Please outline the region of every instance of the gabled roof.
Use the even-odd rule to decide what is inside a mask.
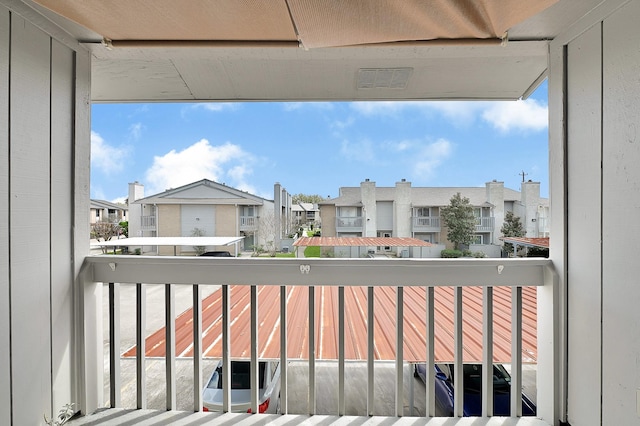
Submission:
[[[169,189],[161,193],[136,200],[135,203],[140,204],[213,204],[218,205],[225,204],[232,205],[236,204],[249,205],[263,205],[265,201],[272,202],[272,201],[207,179],[203,179],[174,189]]]
[[[109,202],[110,201],[92,199],[90,201],[90,208],[93,209],[106,209],[123,210],[127,210],[127,206],[123,204],[120,204]]]

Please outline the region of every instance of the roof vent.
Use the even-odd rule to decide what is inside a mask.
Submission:
[[[378,88],[401,89],[406,89],[408,81],[413,72],[413,68],[379,68],[375,69],[358,69],[357,89],[371,89]]]

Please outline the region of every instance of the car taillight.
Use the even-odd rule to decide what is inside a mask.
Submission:
[[[259,409],[258,413],[265,413],[267,410],[269,406],[270,398],[269,398],[263,402],[263,403],[259,405],[258,409]],[[252,409],[250,407],[247,411],[247,413],[252,413]]]

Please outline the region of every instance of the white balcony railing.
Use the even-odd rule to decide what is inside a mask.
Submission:
[[[336,231],[340,232],[351,231],[362,231],[364,221],[364,217],[336,217]]]
[[[495,225],[495,218],[493,217],[477,217],[476,220],[476,226],[475,231],[478,232],[492,232],[494,229]]]
[[[147,230],[155,230],[156,228],[156,216],[154,215],[146,215],[141,217],[141,225],[142,229]]]
[[[396,288],[395,388],[387,390],[395,393],[395,416],[403,416],[403,331],[404,287],[426,287],[426,344],[424,350],[428,373],[425,400],[426,416],[435,416],[434,366],[434,287],[454,286],[454,389],[462,389],[463,342],[462,321],[462,289],[466,286],[483,286],[483,371],[490,371],[493,360],[493,288],[511,287],[511,355],[511,412],[513,418],[521,416],[522,378],[522,287],[538,286],[538,369],[537,392],[538,416],[550,424],[554,424],[559,391],[555,377],[558,373],[554,316],[545,314],[554,311],[556,278],[551,260],[538,258],[526,259],[312,259],[218,258],[139,256],[94,256],[86,258],[83,267],[85,295],[83,304],[85,339],[84,343],[85,387],[82,391],[89,407],[92,401],[102,402],[102,341],[90,341],[91,330],[99,329],[100,316],[88,302],[103,282],[109,284],[110,400],[111,407],[120,407],[120,320],[119,283],[136,283],[136,365],[137,408],[146,409],[145,361],[145,284],[165,284],[166,360],[166,409],[175,411],[176,399],[175,307],[172,294],[176,286],[191,285],[193,290],[193,411],[202,411],[202,309],[201,287],[209,285],[221,285],[222,302],[222,358],[224,371],[230,371],[230,322],[230,285],[250,285],[251,335],[250,359],[254,368],[251,380],[253,413],[258,411],[257,367],[258,363],[258,308],[257,286],[276,286],[280,288],[280,305],[260,309],[279,309],[280,324],[287,324],[286,286],[308,287],[309,311],[308,331],[308,415],[316,414],[315,338],[316,326],[314,319],[315,286],[338,286],[337,322],[338,362],[337,392],[339,404],[337,415],[345,415],[345,306],[344,287],[363,286],[368,287],[368,303],[363,307],[367,317],[367,383],[366,387],[367,415],[374,415],[374,287],[391,285]],[[287,360],[287,328],[280,326],[281,412],[288,413]],[[483,416],[492,417],[492,379],[483,380]],[[231,390],[229,381],[223,381],[223,408],[229,412]],[[455,397],[454,416],[462,416],[463,393]],[[98,377],[91,377],[92,365]]]
[[[413,231],[425,231],[436,232],[440,231],[441,226],[440,223],[440,216],[431,216],[429,217],[419,216],[412,217]]]

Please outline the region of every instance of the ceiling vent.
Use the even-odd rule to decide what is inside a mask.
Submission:
[[[413,71],[413,68],[374,68],[372,69],[359,69],[358,74],[357,89],[374,89],[378,88],[401,89],[406,89],[408,81]]]

